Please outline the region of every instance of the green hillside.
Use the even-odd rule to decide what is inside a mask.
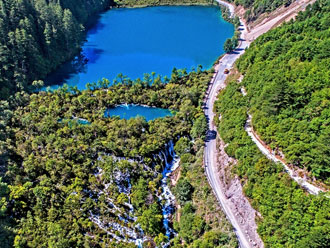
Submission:
[[[237,63],[238,69],[245,75],[243,83],[248,93],[250,111],[253,116],[253,125],[262,138],[273,147],[283,151],[288,162],[311,171],[312,175],[329,183],[330,171],[330,151],[329,147],[330,135],[330,31],[330,8],[329,1],[320,1],[305,12],[299,15],[296,22],[284,25],[280,28],[271,31],[259,38]]]
[[[228,86],[220,95],[216,105],[216,112],[221,115],[221,120],[218,124],[221,136],[228,145],[225,152],[239,160],[233,170],[242,178],[245,193],[251,200],[253,206],[261,213],[262,217],[258,219],[258,232],[265,243],[266,247],[326,247],[329,243],[330,224],[329,219],[330,199],[321,195],[317,196],[308,194],[284,172],[282,166],[271,162],[263,156],[244,129],[247,118],[247,110],[253,115],[253,126],[260,135],[275,148],[282,149],[288,160],[296,165],[309,169],[312,174],[329,184],[329,130],[329,89],[330,85],[329,76],[329,16],[330,1],[321,0],[298,16],[296,21],[285,24],[269,32],[258,38],[238,61],[238,68],[244,75],[243,83],[238,83],[239,72],[230,78]],[[248,94],[244,98],[240,89],[243,85],[246,89]]]
[[[181,214],[181,221],[174,226],[180,236],[174,241],[180,248],[181,239],[192,245],[196,242],[207,244],[218,243],[227,247],[235,247],[236,239],[214,197],[209,195],[211,190],[202,172],[203,140],[205,135],[206,121],[201,108],[203,96],[213,73],[198,71],[188,74],[183,70],[174,70],[170,81],[164,82],[157,76],[146,75],[143,80],[132,81],[124,78],[118,79],[118,84],[108,87],[109,81],[105,80],[89,85],[89,89],[81,92],[73,88],[64,87],[54,92],[42,92],[30,95],[25,94],[17,95],[11,104],[17,106],[16,110],[3,106],[3,111],[7,116],[1,116],[1,123],[5,124],[2,134],[2,177],[0,196],[0,244],[4,247],[134,247],[134,233],[143,237],[147,246],[166,242],[163,225],[161,207],[162,202],[158,199],[163,189],[160,187],[165,160],[166,148],[170,141],[177,142],[174,149],[181,158],[182,165],[188,172],[191,182],[179,183],[174,191],[182,207],[187,205]],[[147,122],[143,117],[126,120],[104,117],[105,109],[122,103],[144,104],[171,109],[177,111],[174,116]],[[136,224],[140,224],[144,234],[140,230]],[[115,227],[125,228],[124,232]],[[78,118],[89,121],[80,122]],[[126,189],[125,194],[119,189]],[[188,173],[182,170],[183,176]]]

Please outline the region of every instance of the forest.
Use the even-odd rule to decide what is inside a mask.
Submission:
[[[6,99],[11,95],[22,90],[28,91],[32,91],[43,84],[42,82],[49,73],[53,71],[60,65],[77,55],[85,38],[86,30],[99,13],[111,7],[128,7],[144,6],[184,4],[209,5],[217,3],[212,0],[178,0],[174,1],[162,0],[145,0],[141,1],[125,0],[63,0],[59,1],[31,0],[14,1],[8,0],[0,0],[0,99]],[[235,3],[239,3],[257,13],[248,15],[254,16],[265,11],[270,11],[284,3],[281,1],[265,1],[267,7],[258,7],[266,5],[257,1],[240,1]]]
[[[43,80],[45,76],[56,68],[61,64],[76,55],[84,38],[84,30],[88,23],[93,17],[113,4],[112,0],[63,0],[59,1],[53,0],[48,1],[42,0],[23,0],[19,1],[5,0],[0,0],[0,99],[6,99],[14,93],[23,90],[28,90],[34,85],[40,84],[39,80]]]
[[[73,87],[64,87],[52,92],[41,92],[32,94],[18,93],[10,105],[16,105],[16,109],[3,109],[8,114],[2,118],[6,131],[2,144],[6,149],[5,163],[7,167],[2,177],[0,209],[1,231],[0,241],[3,247],[124,247],[135,246],[131,241],[143,235],[145,244],[151,247],[167,242],[163,227],[160,196],[161,192],[160,183],[164,162],[159,156],[171,140],[176,143],[174,148],[186,170],[191,170],[188,176],[197,182],[190,184],[185,178],[181,178],[173,190],[183,207],[180,221],[173,225],[180,235],[173,242],[181,248],[181,240],[185,240],[186,247],[199,247],[199,241],[212,248],[214,244],[225,244],[229,247],[235,247],[236,239],[214,199],[208,197],[211,190],[202,172],[203,142],[207,125],[201,106],[212,72],[204,72],[199,68],[188,75],[185,70],[173,70],[172,77],[165,83],[160,76],[146,74],[142,80],[131,81],[122,75],[109,87],[109,81],[104,79],[94,84],[89,84],[87,90],[80,91]],[[156,119],[148,122],[140,117],[127,120],[116,117],[107,119],[104,115],[105,109],[122,103],[131,103],[168,108],[176,112],[174,116]],[[219,215],[223,220],[223,224],[219,223]],[[89,121],[82,123],[77,118]]]
[[[283,152],[288,162],[294,165],[310,171],[312,175],[330,184],[329,151],[330,129],[328,124],[330,120],[329,112],[330,62],[330,37],[329,33],[330,5],[328,1],[319,1],[297,17],[297,21],[284,25],[280,28],[271,31],[256,40],[238,62],[237,67],[244,76],[243,84],[248,93],[250,111],[253,116],[253,126],[258,133],[273,149],[277,149]]]
[[[321,0],[298,15],[296,21],[292,21],[259,37],[239,60],[237,66],[240,73],[233,74],[228,80],[228,87],[220,93],[215,107],[217,114],[221,114],[221,121],[218,121],[218,129],[223,140],[227,143],[226,152],[238,160],[232,171],[240,176],[244,186],[244,192],[251,201],[253,207],[260,212],[262,218],[257,218],[258,232],[267,247],[327,247],[330,240],[330,223],[329,219],[330,199],[321,195],[309,195],[285,173],[281,165],[273,163],[263,156],[244,129],[248,111],[253,117],[252,123],[258,134],[275,148],[282,149],[287,159],[291,162],[309,169],[316,176],[328,183],[329,175],[329,162],[325,161],[328,157],[329,147],[328,125],[329,119],[329,97],[326,93],[329,89],[329,50],[327,44],[329,44],[329,1]],[[242,85],[247,89],[247,96],[243,97],[241,90]],[[238,79],[243,72],[244,77],[243,82],[239,83]],[[307,156],[313,156],[308,161]]]

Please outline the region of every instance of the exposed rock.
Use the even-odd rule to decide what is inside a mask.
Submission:
[[[225,190],[225,194],[228,199],[232,209],[235,209],[235,215],[239,217],[238,219],[243,227],[251,243],[256,247],[264,247],[263,243],[257,232],[256,215],[261,216],[251,205],[247,198],[245,197],[241,183],[239,178],[231,173],[232,167],[236,165],[236,160],[228,156],[225,151],[225,144],[222,140],[218,139],[217,141],[218,153],[219,174],[221,178],[222,185]]]

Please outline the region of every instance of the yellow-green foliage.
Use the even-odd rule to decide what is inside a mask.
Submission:
[[[1,116],[1,144],[4,148],[1,154],[9,154],[6,158],[1,156],[7,166],[0,169],[6,183],[0,183],[0,223],[3,231],[0,240],[3,247],[32,247],[42,247],[49,246],[60,247],[109,246],[113,245],[110,235],[93,223],[89,218],[92,212],[107,223],[124,223],[119,217],[130,211],[126,205],[128,197],[120,193],[114,179],[115,175],[119,172],[124,175],[128,173],[131,186],[131,202],[134,208],[134,213],[145,232],[151,239],[157,237],[156,241],[161,243],[163,228],[161,207],[157,197],[159,190],[163,162],[156,157],[170,140],[176,141],[179,136],[189,137],[194,122],[203,114],[201,106],[206,88],[212,76],[211,72],[203,72],[199,69],[188,74],[183,70],[173,70],[172,79],[165,82],[155,75],[146,75],[143,80],[132,81],[120,74],[116,84],[110,87],[105,79],[95,84],[89,84],[87,90],[81,92],[74,88],[64,87],[53,92],[41,92],[30,95],[18,95],[11,103],[13,110],[8,110],[9,106],[1,105],[3,112],[9,114]],[[175,115],[147,122],[143,117],[127,120],[116,118],[105,118],[104,113],[106,107],[112,107],[121,103],[134,103],[169,108],[176,111]],[[113,212],[109,211],[109,199],[119,207]],[[82,123],[73,117],[84,118],[89,122]],[[124,225],[134,228],[134,222],[130,221]],[[120,156],[135,162],[125,160],[115,161]]]

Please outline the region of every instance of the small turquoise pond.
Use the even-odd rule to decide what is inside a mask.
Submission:
[[[148,121],[168,116],[172,116],[172,114],[170,110],[166,109],[149,107],[145,106],[137,105],[129,104],[131,105],[120,105],[114,108],[110,108],[106,110],[105,115],[105,117],[111,117],[118,116],[122,119],[128,119],[133,118],[139,116],[143,116]]]
[[[161,7],[154,7],[131,9],[124,8],[110,10],[101,15],[96,24],[87,32],[87,39],[82,48],[82,53],[73,60],[66,63],[59,68],[45,80],[46,86],[51,84],[53,89],[65,83],[71,86],[77,86],[80,90],[84,89],[87,83],[96,82],[105,77],[111,81],[121,72],[132,79],[142,78],[144,73],[155,72],[163,76],[170,76],[174,67],[181,69],[186,68],[189,72],[192,67],[196,68],[200,63],[204,68],[210,68],[214,62],[223,52],[223,45],[226,39],[232,37],[234,33],[234,26],[222,19],[220,7],[186,6],[163,6]]]
[[[87,120],[79,118],[74,118],[76,119],[70,119],[68,122],[69,125],[72,125],[72,122],[75,121],[79,124],[84,125],[90,125],[91,123]],[[58,122],[61,123],[63,122],[63,119],[59,119]]]

